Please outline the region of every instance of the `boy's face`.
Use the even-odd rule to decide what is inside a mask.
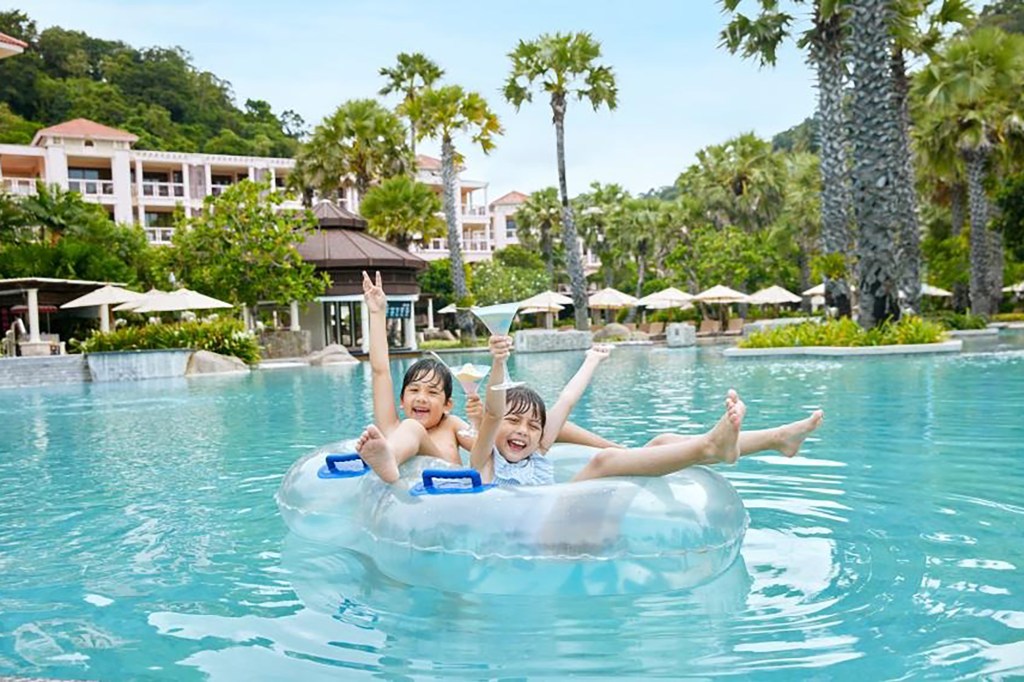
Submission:
[[[407,418],[414,419],[419,422],[427,429],[437,426],[452,406],[452,399],[445,397],[443,380],[435,373],[431,373],[407,384],[401,396],[400,406]]]
[[[495,444],[500,454],[509,462],[514,463],[522,460],[539,450],[543,429],[540,417],[534,409],[523,413],[506,413],[498,427],[495,439]]]

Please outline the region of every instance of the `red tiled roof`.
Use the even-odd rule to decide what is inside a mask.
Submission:
[[[511,191],[491,203],[491,205],[507,205],[520,204],[526,202],[529,198],[529,196],[519,191]]]
[[[39,130],[32,141],[34,145],[42,136],[54,136],[78,138],[86,138],[134,142],[138,140],[137,136],[131,133],[100,124],[84,118],[79,118]]]
[[[418,154],[415,158],[417,170],[426,170],[430,171],[434,170],[441,171],[441,160],[433,157]]]
[[[19,47],[23,48],[27,48],[28,44],[25,42],[0,32],[0,43],[4,43],[13,45]]]

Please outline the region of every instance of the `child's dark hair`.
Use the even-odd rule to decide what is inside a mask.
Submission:
[[[546,407],[544,401],[537,392],[527,386],[515,386],[506,391],[506,414],[536,414],[540,419],[542,430],[546,427]]]
[[[404,391],[410,383],[435,377],[441,381],[446,402],[451,398],[453,387],[453,380],[451,372],[447,365],[435,359],[429,358],[422,358],[411,365],[404,375],[400,396],[404,395]]]

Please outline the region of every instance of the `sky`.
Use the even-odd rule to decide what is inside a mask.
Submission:
[[[567,173],[570,195],[585,191],[591,182],[618,183],[635,193],[671,184],[694,161],[697,150],[750,131],[768,139],[813,114],[816,96],[813,75],[799,51],[789,44],[780,52],[777,67],[764,69],[717,46],[725,19],[716,0],[543,1],[430,3],[412,0],[246,0],[22,0],[15,6],[35,19],[40,30],[55,25],[138,46],[180,46],[192,55],[194,65],[230,82],[239,104],[250,98],[267,100],[276,112],[293,109],[312,127],[348,99],[374,97],[383,84],[379,68],[393,65],[399,52],[422,52],[446,70],[445,81],[481,93],[500,117],[505,133],[487,156],[463,136],[455,144],[467,159],[463,177],[489,182],[488,202],[513,189],[527,193],[557,184],[554,129],[549,105],[542,95],[516,112],[500,95],[511,64],[507,55],[521,39],[530,40],[546,32],[589,31],[602,44],[603,62],[613,68],[619,89],[618,108],[595,111],[585,102],[571,102],[566,119]],[[417,151],[437,156],[440,146],[427,141]],[[397,104],[395,96],[383,100],[389,105]]]

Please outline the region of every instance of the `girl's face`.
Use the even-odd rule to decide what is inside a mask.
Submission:
[[[539,449],[543,429],[540,417],[536,411],[532,410],[524,413],[506,413],[498,427],[495,439],[495,445],[500,453],[508,462],[513,463],[520,461],[531,455]]]
[[[451,398],[446,399],[442,379],[435,374],[428,374],[420,379],[409,383],[402,392],[400,405],[406,417],[413,419],[421,423],[428,430],[437,426],[452,406]]]

